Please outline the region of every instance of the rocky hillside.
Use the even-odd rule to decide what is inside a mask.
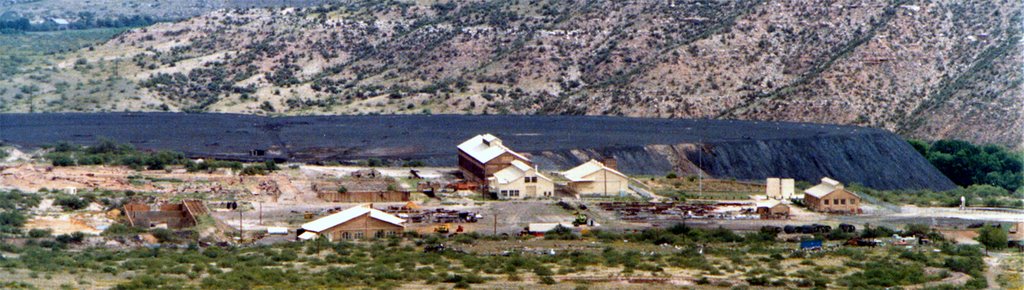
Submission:
[[[175,0],[171,1],[165,0],[39,0],[0,0],[0,15],[8,17],[21,17],[29,19],[35,22],[46,21],[52,18],[61,18],[73,23],[84,18],[92,18],[109,19],[123,17],[144,17],[161,20],[176,20],[199,15],[220,9],[262,7],[295,6],[302,7],[323,4],[331,0]]]
[[[277,114],[454,113],[571,114],[783,120],[861,125],[887,129],[909,137],[965,139],[1024,147],[1024,45],[1020,44],[1023,2],[1011,0],[926,1],[796,1],[602,1],[498,0],[490,1],[352,1],[310,8],[220,10],[187,20],[131,30],[101,45],[59,56],[64,59],[25,68],[23,72],[0,79],[0,87],[22,88],[0,91],[0,110],[9,112],[158,110]]]

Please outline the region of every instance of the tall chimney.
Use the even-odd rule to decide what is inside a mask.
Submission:
[[[612,169],[617,170],[617,160],[613,157],[605,157],[602,162],[605,166]]]

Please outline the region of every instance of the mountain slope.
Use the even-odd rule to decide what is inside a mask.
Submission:
[[[0,93],[1,111],[85,111],[152,110],[230,112],[266,114],[461,113],[574,114],[786,120],[863,125],[887,129],[912,137],[954,138],[1024,147],[1024,95],[1021,90],[1024,45],[1020,43],[1023,4],[1018,1],[793,1],[584,1],[496,0],[492,1],[354,1],[312,8],[222,10],[182,21],[132,30],[96,47],[64,55],[64,61],[39,64],[1,81],[0,85],[43,83],[29,94],[15,89]]]

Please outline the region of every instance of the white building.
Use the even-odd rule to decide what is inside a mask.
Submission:
[[[543,197],[554,197],[554,183],[550,178],[540,173],[535,166],[531,166],[518,160],[512,160],[509,166],[495,173],[489,178],[488,183],[499,199],[520,199],[528,197],[534,198]]]
[[[561,174],[569,180],[569,187],[573,189],[577,194],[584,195],[600,195],[604,196],[613,195],[622,195],[628,193],[629,180],[628,176],[605,164],[596,160],[591,160]]]

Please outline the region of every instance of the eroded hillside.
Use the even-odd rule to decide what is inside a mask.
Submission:
[[[60,56],[58,61],[36,63],[0,80],[2,111],[105,111],[138,110],[200,111],[270,114],[456,113],[579,114],[660,117],[701,117],[805,121],[873,126],[923,138],[959,138],[1018,146],[1024,143],[1024,93],[1021,88],[1024,47],[1020,42],[1023,4],[1018,1],[631,1],[357,1],[313,8],[223,10],[182,21],[132,30],[100,45]]]

